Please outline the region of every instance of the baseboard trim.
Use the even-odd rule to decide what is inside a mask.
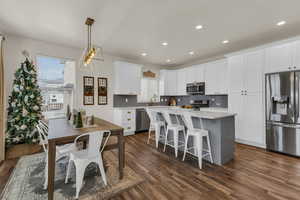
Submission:
[[[235,139],[235,142],[248,145],[257,147],[261,148],[266,149],[266,144],[263,144],[250,141],[239,139]]]

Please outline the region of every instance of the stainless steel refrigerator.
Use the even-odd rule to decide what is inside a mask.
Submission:
[[[300,71],[295,71],[293,72],[282,72],[278,73],[266,74],[265,78],[266,96],[265,94],[266,102],[266,142],[268,150],[276,151],[295,156],[300,156],[300,112],[299,108],[300,78]]]

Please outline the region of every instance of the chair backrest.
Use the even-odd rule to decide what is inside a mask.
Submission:
[[[39,122],[36,127],[38,131],[40,142],[41,146],[42,145],[44,152],[48,153],[47,152],[48,137],[47,139],[48,132],[48,127],[44,122],[40,121]]]
[[[167,124],[172,125],[177,125],[181,124],[179,122],[178,115],[177,117],[178,113],[174,110],[173,111],[171,110],[165,110],[163,111],[162,112],[163,116],[167,123]],[[176,122],[173,121],[171,117],[171,115],[174,115],[176,118]]]
[[[188,112],[187,111],[182,113],[183,117],[184,118],[182,118],[188,130],[193,130],[194,128],[193,122],[192,119],[192,115]]]
[[[89,137],[89,141],[87,149],[88,151],[88,156],[96,156],[101,154],[99,154],[100,152],[101,146],[103,139],[104,134],[107,132],[111,133],[109,132],[111,131],[94,131],[96,132],[91,132],[84,134],[81,135],[77,137],[74,141],[75,145],[76,144],[78,139],[82,137],[87,136]],[[104,147],[107,141],[107,139],[104,145]]]
[[[155,117],[156,113],[154,111],[149,108],[146,108],[146,111],[148,116],[150,120],[150,123],[156,122],[157,120],[156,115]]]

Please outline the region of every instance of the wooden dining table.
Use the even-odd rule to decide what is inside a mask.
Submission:
[[[95,117],[94,120],[94,126],[87,127],[81,128],[75,128],[66,118],[54,119],[49,120],[48,141],[48,200],[54,200],[54,184],[55,176],[56,154],[56,146],[65,144],[72,143],[76,137],[82,134],[95,131],[99,131],[108,130],[111,132],[111,136],[117,136],[117,143],[111,144],[107,144],[104,149],[104,151],[115,149],[118,149],[119,174],[119,178],[122,179],[123,177],[123,169],[125,165],[125,148],[124,135],[123,128],[119,126],[99,118]]]

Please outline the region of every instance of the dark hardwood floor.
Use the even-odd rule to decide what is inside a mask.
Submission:
[[[115,197],[114,200],[149,199],[153,200],[157,199],[161,200],[168,199],[176,200],[187,199],[203,199],[207,200],[220,199],[224,200],[229,199],[276,199],[280,200],[285,199],[300,199],[300,159],[266,151],[262,149],[239,144],[236,145],[235,160],[223,166],[218,166],[205,162],[201,171],[197,166],[197,160],[190,157],[184,162],[180,161],[183,155],[179,154],[179,159],[175,159],[172,149],[167,149],[166,153],[162,153],[162,144],[158,150],[154,146],[154,141],[149,145],[146,144],[147,138],[147,134],[137,134],[137,135],[126,137],[126,163],[139,174],[146,179],[145,182]],[[0,192],[8,178],[8,177],[16,163],[16,159],[9,161],[5,161],[0,167]]]

